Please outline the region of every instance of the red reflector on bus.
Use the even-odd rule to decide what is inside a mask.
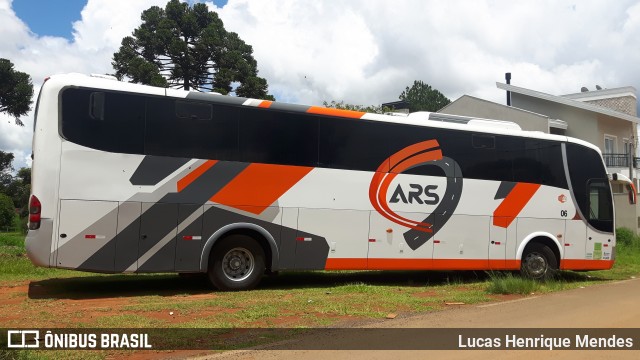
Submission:
[[[376,239],[369,239],[369,242],[376,242]]]
[[[193,236],[183,236],[183,240],[193,240]]]
[[[603,244],[604,247],[608,247],[610,245],[606,244]]]
[[[296,237],[296,241],[312,241],[312,238],[308,237]]]
[[[440,240],[434,240],[434,244],[439,244],[440,242]]]
[[[501,245],[501,242],[495,242],[495,245]]]
[[[96,235],[90,234],[86,234],[85,237],[85,239],[95,239],[96,237]]]
[[[572,244],[566,243],[565,242],[565,246],[569,246]]]

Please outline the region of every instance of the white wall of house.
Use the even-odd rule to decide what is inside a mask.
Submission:
[[[549,120],[548,116],[535,113],[481,99],[466,95],[464,95],[437,112],[455,115],[475,117],[515,122],[524,130],[533,131],[539,131],[549,133]]]

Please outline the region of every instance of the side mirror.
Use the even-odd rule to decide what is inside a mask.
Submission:
[[[637,202],[637,193],[636,188],[632,180],[625,176],[619,173],[614,173],[612,174],[608,174],[609,181],[613,184],[613,183],[618,184],[622,184],[627,190],[629,203],[634,206]]]
[[[632,184],[634,183],[629,183],[627,186],[628,195],[629,203],[633,205],[637,203],[637,193],[634,185]]]

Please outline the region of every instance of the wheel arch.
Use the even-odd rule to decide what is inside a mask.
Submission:
[[[558,267],[563,257],[563,253],[561,244],[559,240],[553,235],[547,232],[535,232],[528,235],[520,244],[517,250],[516,259],[521,260],[523,255],[524,251],[529,244],[534,243],[540,243],[548,246],[554,253],[557,259]]]
[[[271,234],[261,226],[251,223],[234,223],[223,226],[219,229],[206,240],[202,250],[200,262],[200,271],[204,273],[208,271],[210,253],[216,243],[221,239],[234,234],[242,234],[247,235],[255,239],[263,248],[266,258],[267,268],[272,271],[277,271],[279,262],[279,251],[275,240]]]

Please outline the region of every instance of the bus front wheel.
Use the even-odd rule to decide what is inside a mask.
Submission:
[[[554,253],[548,246],[540,243],[533,243],[528,245],[523,253],[521,264],[521,271],[522,275],[528,278],[538,280],[544,280],[552,278],[556,274],[558,267],[558,262]]]
[[[254,288],[260,281],[265,271],[265,258],[264,251],[260,245],[251,236],[236,234],[221,239],[211,250],[208,271],[208,275],[209,279],[214,286],[220,290],[227,291],[233,291],[248,290]]]

